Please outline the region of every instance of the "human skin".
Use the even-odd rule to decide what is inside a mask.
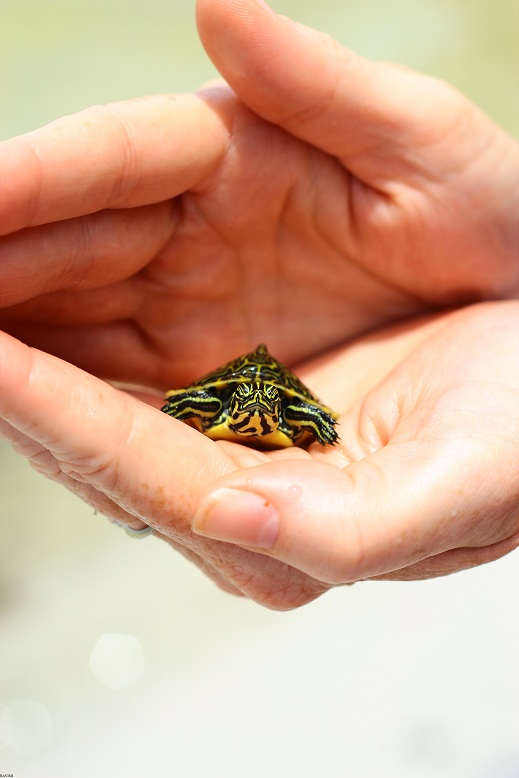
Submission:
[[[148,523],[224,587],[276,608],[297,607],[337,584],[378,576],[410,578],[442,574],[496,558],[518,544],[517,303],[500,301],[437,314],[443,306],[516,296],[518,287],[518,146],[453,89],[434,80],[390,66],[366,62],[323,36],[279,17],[250,0],[211,2],[198,2],[199,29],[206,48],[229,85],[210,85],[195,96],[163,96],[91,109],[0,145],[0,167],[4,172],[0,205],[0,325],[42,354],[5,335],[0,339],[0,413],[2,434],[41,471],[63,483],[101,511],[136,528]],[[274,355],[294,366],[315,392],[341,413],[339,447],[262,453],[232,444],[215,443],[158,412],[160,394],[255,346],[264,340]],[[132,397],[97,378],[148,387]],[[259,496],[259,510],[236,498],[236,488]]]
[[[323,448],[317,443],[305,451],[295,448],[266,453],[228,442],[215,443],[193,429],[159,412],[160,399],[143,393],[134,397],[58,359],[0,333],[0,433],[39,471],[68,487],[99,511],[133,527],[149,524],[225,589],[243,594],[271,608],[284,609],[300,606],[338,584],[379,577],[409,579],[441,575],[495,559],[516,547],[519,541],[519,456],[517,442],[519,431],[519,302],[503,302],[478,305],[389,327],[330,352],[297,372],[341,413],[338,446]],[[213,507],[230,542],[217,542],[191,530],[194,516],[197,532],[216,534],[208,510]],[[272,511],[277,510],[279,524],[272,533]],[[244,503],[243,493],[254,495],[252,508]],[[266,535],[260,524],[265,518],[270,523]]]

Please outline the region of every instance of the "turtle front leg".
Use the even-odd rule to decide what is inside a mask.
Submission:
[[[218,418],[222,412],[222,403],[219,398],[202,389],[198,390],[189,390],[180,389],[171,391],[166,394],[167,403],[160,410],[171,416],[182,421],[187,421],[192,420],[199,431],[203,432],[209,427],[218,422]]]
[[[294,442],[297,446],[299,438],[306,433],[310,433],[317,441],[323,445],[332,444],[336,442],[338,437],[335,427],[337,420],[329,413],[320,406],[307,403],[300,405],[291,404],[286,407],[283,414],[286,425],[293,430],[293,436]]]

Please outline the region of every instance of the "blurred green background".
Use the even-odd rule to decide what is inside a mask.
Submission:
[[[0,0],[0,91],[1,97],[0,132],[3,138],[31,129],[66,113],[74,112],[91,104],[162,92],[191,90],[215,73],[196,36],[193,0],[146,0],[47,0]],[[321,0],[317,3],[306,0],[287,0],[271,3],[276,11],[328,32],[345,45],[368,57],[397,62],[452,82],[510,132],[519,134],[519,96],[518,83],[519,14],[517,0],[392,0],[366,0],[362,3]]]
[[[488,566],[441,580],[410,584],[372,583],[336,590],[301,611],[278,615],[220,592],[193,567],[156,540],[133,541],[73,497],[34,472],[0,443],[0,496],[2,641],[0,645],[0,770],[20,778],[165,778],[169,776],[299,778],[314,776],[373,778],[514,778],[519,775],[519,561],[517,553]],[[193,1],[0,0],[0,137],[5,139],[92,104],[166,91],[188,91],[215,75],[196,36]],[[395,61],[452,82],[513,135],[519,136],[519,21],[517,0],[410,0],[349,2],[281,0],[272,4],[275,10],[326,31],[367,57]]]

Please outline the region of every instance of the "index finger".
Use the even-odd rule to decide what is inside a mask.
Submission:
[[[188,526],[200,490],[220,474],[232,471],[236,467],[222,448],[186,425],[162,414],[157,410],[62,360],[27,346],[4,333],[0,333],[0,416],[10,427],[53,455],[62,473],[81,484],[88,484],[112,500],[127,512],[174,534],[184,522]]]
[[[225,110],[218,109],[231,95],[220,90],[221,101],[219,106],[213,89],[211,101],[198,95],[163,95],[90,108],[77,114],[62,118],[44,127],[0,144],[0,235],[31,226],[93,213],[102,209],[142,206],[171,198],[201,182],[217,165],[225,150],[229,134]]]

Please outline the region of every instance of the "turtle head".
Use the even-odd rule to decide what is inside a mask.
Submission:
[[[231,397],[229,407],[229,428],[235,433],[246,436],[263,436],[275,431],[278,427],[280,416],[280,398],[278,390],[274,385],[258,381],[238,384]]]

